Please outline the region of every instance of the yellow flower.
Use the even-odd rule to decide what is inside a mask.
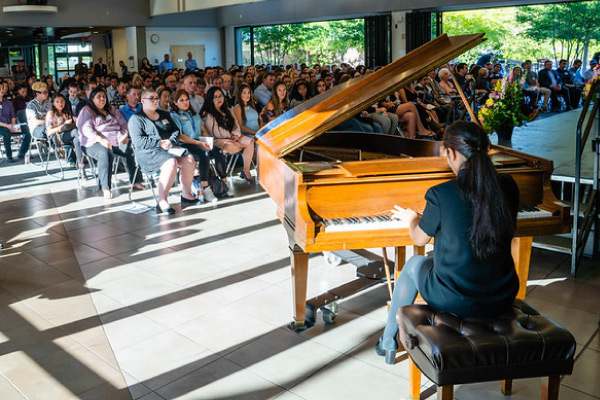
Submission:
[[[485,104],[488,107],[492,107],[494,105],[494,101],[492,99],[488,99]]]

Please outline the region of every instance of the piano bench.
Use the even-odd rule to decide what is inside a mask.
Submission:
[[[573,368],[576,343],[570,332],[560,325],[542,315],[522,300],[515,300],[512,310],[493,318],[461,318],[449,313],[439,312],[427,305],[414,305],[402,307],[398,312],[396,318],[399,324],[399,343],[403,344],[410,358],[409,363],[410,390],[412,398],[420,398],[420,372],[437,385],[438,399],[449,400],[453,399],[453,385],[502,380],[502,394],[511,395],[512,379],[543,377],[541,399],[558,399],[560,375],[571,375]]]

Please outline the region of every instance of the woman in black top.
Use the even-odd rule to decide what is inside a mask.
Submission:
[[[148,174],[160,173],[158,181],[158,199],[157,212],[162,213],[174,214],[175,210],[170,206],[167,199],[168,193],[175,180],[178,166],[181,170],[180,176],[182,187],[181,204],[194,204],[199,201],[191,191],[191,186],[194,176],[195,162],[192,156],[185,151],[178,154],[176,150],[186,150],[182,148],[174,149],[179,142],[181,132],[169,113],[158,109],[159,97],[154,89],[145,89],[141,94],[142,110],[131,117],[128,123],[129,132],[133,142],[136,158],[142,170]]]
[[[399,328],[395,318],[399,307],[412,304],[418,292],[435,309],[452,313],[464,317],[477,317],[494,316],[510,309],[518,291],[519,283],[511,254],[511,241],[515,230],[519,196],[516,182],[508,175],[498,175],[488,155],[489,142],[486,132],[478,125],[471,122],[459,121],[446,128],[443,141],[448,163],[458,178],[429,188],[425,197],[427,204],[422,216],[410,209],[397,208],[394,212],[395,217],[408,221],[410,236],[416,245],[423,246],[435,237],[434,254],[432,258],[417,255],[411,258],[405,265],[395,285],[387,323],[383,334],[376,347],[377,354],[385,357],[387,364],[394,364],[397,345],[395,338]]]

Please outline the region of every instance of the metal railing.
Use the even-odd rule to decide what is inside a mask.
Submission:
[[[576,133],[575,176],[573,203],[573,218],[571,260],[571,275],[575,278],[590,232],[595,223],[593,255],[598,253],[598,239],[600,224],[598,220],[598,212],[600,208],[600,199],[598,196],[599,158],[600,106],[600,80],[595,79],[591,87],[578,122]],[[586,194],[585,204],[581,205],[581,164],[583,151],[596,122],[596,127],[594,137],[591,142],[594,153],[593,176],[592,190]],[[592,100],[593,106],[586,121]],[[580,222],[580,213],[583,208],[583,215]]]

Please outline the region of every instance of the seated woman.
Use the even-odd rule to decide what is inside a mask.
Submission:
[[[180,143],[182,147],[187,148],[190,153],[198,159],[199,180],[195,181],[195,185],[192,185],[192,193],[199,198],[203,196],[204,200],[208,202],[214,202],[218,200],[209,185],[208,178],[211,158],[215,159],[215,166],[219,177],[227,186],[226,165],[226,161],[223,154],[220,149],[200,140],[208,135],[202,120],[190,105],[189,95],[185,90],[181,89],[176,91],[174,95],[171,116],[174,121],[181,131]],[[232,191],[228,190],[228,194],[232,195]]]
[[[250,170],[254,149],[254,141],[248,137],[241,134],[240,127],[230,109],[226,107],[224,100],[224,93],[219,87],[211,87],[207,93],[200,114],[204,121],[208,134],[215,138],[214,145],[226,153],[231,154],[236,154],[242,151],[243,165],[243,170],[240,176],[249,183],[254,182],[251,176]]]
[[[444,134],[443,142],[448,164],[458,178],[429,188],[425,196],[427,203],[422,215],[410,209],[403,209],[397,206],[393,212],[395,217],[407,222],[412,240],[421,247],[435,239],[434,258],[415,255],[404,265],[395,285],[385,330],[376,347],[376,354],[385,357],[386,363],[393,364],[398,346],[395,338],[399,328],[395,318],[399,308],[413,303],[418,293],[435,309],[455,314],[462,317],[492,317],[510,309],[518,291],[519,283],[511,254],[511,241],[515,230],[519,200],[518,187],[510,175],[498,175],[488,155],[489,142],[487,133],[474,122],[458,121],[447,128]]]
[[[167,88],[163,87],[157,89],[159,97],[159,105],[158,109],[163,110],[161,111],[171,112],[171,101],[172,101],[170,92]]]
[[[77,165],[80,176],[84,178],[84,167],[83,156],[78,132],[72,110],[70,106],[66,106],[67,100],[62,94],[58,94],[54,99],[52,103],[52,107],[46,115],[46,134],[55,145],[65,144],[73,146],[75,153],[71,152],[68,156],[69,163],[72,165]]]
[[[311,96],[311,91],[308,83],[304,81],[298,81],[292,88],[290,96],[290,103],[289,108],[293,108],[309,99]]]
[[[400,97],[398,93],[396,93],[397,105],[394,113],[398,116],[400,122],[404,123],[406,126],[406,136],[410,138],[434,138],[436,137],[435,133],[425,128],[422,123],[415,105],[409,102],[407,103],[400,103]]]
[[[414,104],[421,120],[424,125],[427,124],[433,130],[439,133],[443,133],[443,129],[444,125],[439,123],[438,115],[432,110],[427,109],[426,105],[422,103],[417,92],[411,83],[410,83],[399,90],[398,94],[402,103],[410,103]]]
[[[327,85],[325,81],[325,79],[321,78],[316,81],[316,90],[317,94],[320,94],[326,91],[327,89]]]
[[[439,78],[440,80],[439,85],[442,89],[443,93],[451,96],[455,95],[458,93],[454,85],[450,80],[450,73],[448,69],[446,68],[442,68],[438,73]]]
[[[244,82],[239,85],[236,95],[236,104],[233,109],[233,113],[240,127],[242,134],[253,138],[260,127],[259,116],[256,106],[256,100],[255,100],[250,87],[247,83]]]
[[[287,88],[283,81],[277,81],[274,85],[271,98],[265,106],[261,112],[261,116],[263,123],[267,123],[273,120],[288,110],[289,108]]]
[[[167,199],[168,193],[174,182],[178,166],[181,170],[180,177],[182,188],[181,205],[195,204],[199,201],[191,191],[191,186],[194,176],[195,162],[191,154],[186,155],[182,152],[176,152],[173,148],[178,145],[181,133],[169,113],[158,109],[159,97],[154,89],[145,89],[141,94],[142,110],[131,117],[128,124],[130,133],[135,149],[136,157],[141,169],[148,174],[159,173],[158,184],[158,204],[155,209],[160,213],[174,214],[175,210],[170,205]]]
[[[112,165],[115,154],[124,157],[126,161],[126,168],[129,175],[130,182],[135,182],[134,188],[141,190],[145,189],[141,183],[141,174],[134,175],[136,168],[133,150],[129,141],[127,123],[120,112],[114,106],[108,105],[105,89],[101,86],[95,88],[90,94],[89,102],[81,111],[77,118],[77,126],[80,136],[82,149],[88,156],[97,160],[98,180],[105,199],[112,199],[111,187]]]

